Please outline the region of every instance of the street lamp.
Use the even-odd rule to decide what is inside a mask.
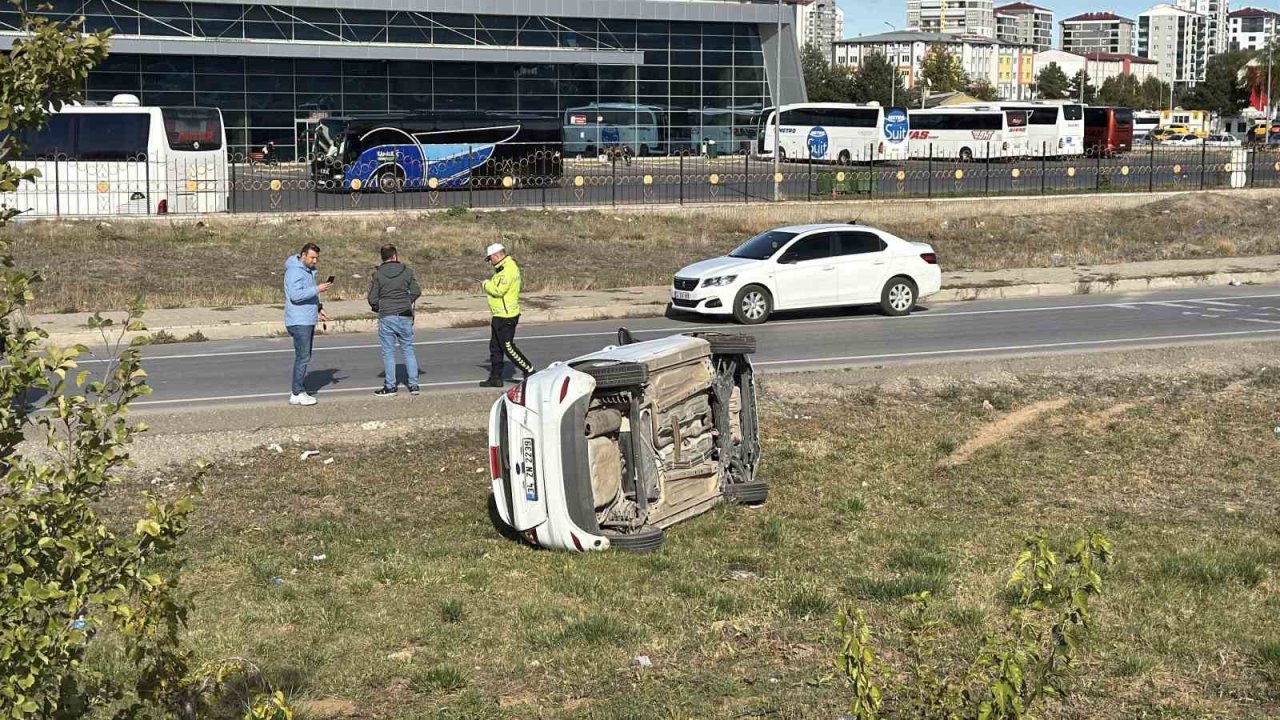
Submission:
[[[889,60],[891,68],[891,97],[890,108],[896,106],[896,85],[897,77],[896,54]],[[896,26],[886,20],[882,23],[889,27],[892,31],[897,32]],[[886,46],[892,48],[895,46],[891,43],[887,43]]]
[[[775,66],[773,96],[774,112],[774,119],[772,132],[773,138],[773,163],[774,201],[781,201],[781,187],[778,179],[780,172],[780,141],[779,128],[781,116],[781,101],[781,62],[783,0],[778,0],[778,6],[775,40]]]

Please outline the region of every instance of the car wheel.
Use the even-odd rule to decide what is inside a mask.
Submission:
[[[705,333],[691,333],[691,335],[705,340],[709,343],[712,354],[721,355],[738,355],[755,354],[757,345],[755,336],[738,334],[731,334],[711,332]]]
[[[597,389],[632,387],[642,385],[647,382],[647,367],[636,363],[605,361],[588,361],[573,366],[573,369],[591,376],[595,379]]]
[[[639,553],[648,553],[655,552],[663,546],[665,538],[664,530],[655,526],[645,525],[630,533],[625,534],[608,532],[601,533],[609,540],[611,547],[628,552]]]
[[[883,290],[880,305],[881,309],[886,315],[895,316],[905,316],[914,308],[917,297],[917,289],[915,283],[907,277],[895,277],[886,284]]]
[[[778,157],[780,162],[786,162],[787,158],[786,150],[780,147],[777,150]]]
[[[728,484],[724,489],[724,497],[731,502],[746,505],[760,505],[767,501],[769,493],[769,487],[767,481],[752,481],[745,483]]]
[[[973,153],[971,149],[967,147],[962,147],[959,153],[959,157],[961,161],[967,162],[971,162],[973,159]]]
[[[842,165],[850,165],[852,161],[850,152],[847,150],[842,150],[839,154],[838,159],[838,163]]]
[[[767,320],[772,311],[772,300],[768,291],[760,285],[748,285],[738,292],[734,302],[733,311],[734,320],[742,324],[760,324]]]

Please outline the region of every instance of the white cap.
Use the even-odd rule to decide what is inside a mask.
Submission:
[[[500,243],[495,243],[488,246],[485,253],[485,257],[488,258],[497,253],[506,251],[504,245]]]

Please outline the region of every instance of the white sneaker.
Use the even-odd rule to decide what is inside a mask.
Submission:
[[[294,405],[309,406],[314,405],[318,402],[315,398],[304,392],[302,393],[290,396],[289,404]]]

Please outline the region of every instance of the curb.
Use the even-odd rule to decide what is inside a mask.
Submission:
[[[994,283],[982,286],[945,287],[929,299],[934,302],[949,303],[988,299],[1007,299],[1098,294],[1140,293],[1162,290],[1235,285],[1280,283],[1280,270],[1242,270],[1187,273],[1145,277],[1122,277],[1103,274],[1087,276],[1075,282],[1036,283]],[[576,306],[556,308],[530,308],[521,314],[524,323],[543,323],[635,318],[661,317],[666,313],[668,287],[638,288],[647,299],[625,304],[619,303],[601,306]],[[180,339],[197,331],[209,340],[224,340],[284,336],[285,331],[281,321],[265,321],[234,324],[178,325],[149,328],[147,332],[128,333],[126,338],[145,337],[162,330]],[[417,329],[444,329],[488,326],[490,318],[486,310],[419,313],[416,324]],[[376,317],[338,318],[329,322],[326,334],[376,332]],[[53,345],[98,344],[102,339],[100,333],[86,330],[75,332],[50,332],[48,342]]]

